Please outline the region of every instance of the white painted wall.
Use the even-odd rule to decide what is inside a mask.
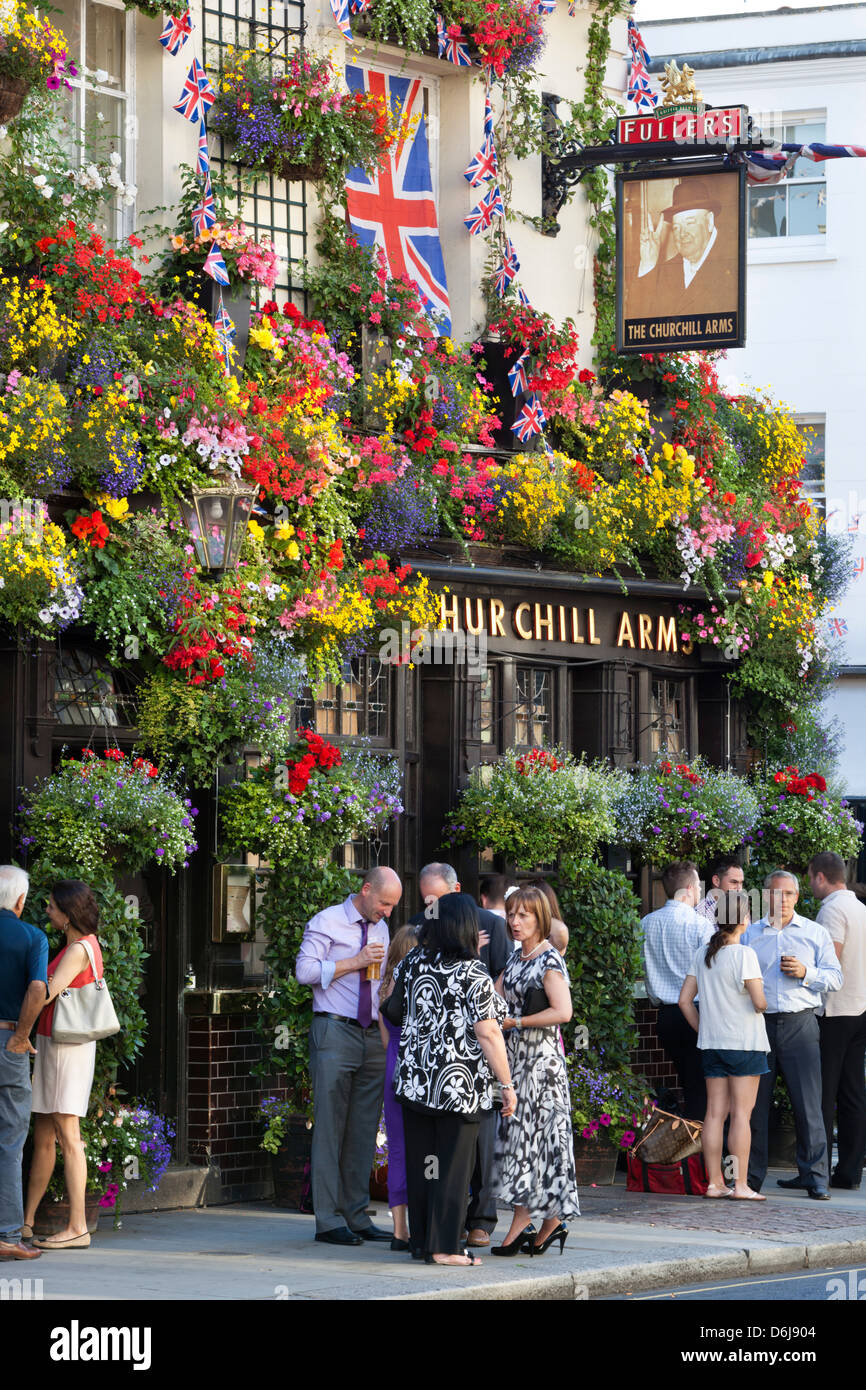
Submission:
[[[866,567],[866,460],[864,456],[862,414],[866,385],[862,340],[866,318],[866,259],[863,242],[866,223],[866,158],[826,162],[827,228],[825,237],[749,241],[748,258],[746,348],[729,353],[722,380],[768,387],[798,413],[826,415],[826,480],[828,512],[838,511],[830,524],[845,530],[863,512],[854,540],[855,570]],[[770,135],[783,114],[826,111],[826,143],[866,145],[866,57],[836,57],[699,70],[696,81],[708,103],[744,102]],[[671,24],[640,23],[651,55],[712,53],[726,50],[866,38],[866,4],[790,13],[693,20]],[[866,795],[866,743],[861,735],[866,707],[866,682],[843,678],[827,712],[838,715],[847,732],[842,768],[850,795]],[[846,597],[831,614],[849,625],[844,663],[866,666],[866,574],[856,574]]]

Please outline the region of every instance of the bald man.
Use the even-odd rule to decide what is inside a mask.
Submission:
[[[379,980],[366,980],[367,967],[383,961],[389,942],[388,919],[402,896],[402,882],[392,869],[382,866],[367,872],[359,892],[317,914],[307,923],[296,965],[296,979],[313,990],[313,1018],[310,1033],[310,1069],[313,1088],[314,1115],[311,1172],[317,1241],[342,1246],[360,1246],[365,1240],[390,1241],[393,1233],[373,1226],[366,1214],[377,1127],[383,1105],[385,1060],[378,1027]]]

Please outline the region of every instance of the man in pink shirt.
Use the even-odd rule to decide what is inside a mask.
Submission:
[[[385,1059],[378,1028],[379,979],[367,980],[367,967],[382,963],[389,943],[388,919],[403,893],[400,879],[392,869],[382,866],[367,872],[359,892],[317,914],[307,924],[296,964],[296,979],[313,989],[313,1018],[310,1033],[310,1064],[314,1105],[314,1123],[311,1166],[313,1201],[316,1218],[316,1240],[341,1246],[360,1245],[363,1240],[391,1240],[391,1232],[373,1226],[366,1214],[377,1127],[383,1103]]]

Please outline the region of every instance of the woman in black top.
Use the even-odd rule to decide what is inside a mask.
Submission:
[[[393,995],[403,994],[402,1032],[394,1085],[404,1110],[409,1221],[413,1254],[436,1264],[469,1265],[481,1263],[465,1251],[462,1237],[481,1113],[492,1108],[494,1078],[503,1088],[503,1115],[513,1114],[516,1102],[499,1022],[505,1008],[478,956],[478,920],[475,902],[465,893],[448,893],[436,902],[437,914],[425,924],[419,950],[413,951],[395,969]]]

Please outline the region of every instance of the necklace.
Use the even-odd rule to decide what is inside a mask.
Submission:
[[[545,943],[540,941],[532,951],[524,955],[521,944],[521,960],[525,961],[528,960],[540,950]]]

